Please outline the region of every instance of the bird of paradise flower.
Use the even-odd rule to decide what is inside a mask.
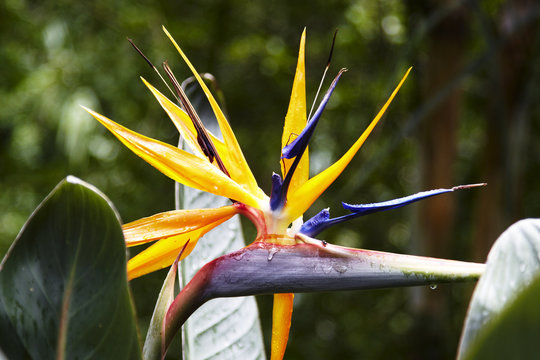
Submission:
[[[402,86],[410,72],[409,68],[385,103],[366,129],[343,156],[327,169],[310,178],[309,171],[308,143],[337,83],[345,69],[337,74],[313,116],[307,119],[305,85],[305,29],[302,34],[291,96],[283,131],[281,157],[281,175],[273,173],[271,196],[266,195],[259,186],[247,163],[236,138],[223,112],[199,74],[168,31],[163,29],[193,74],[208,99],[218,123],[224,140],[219,139],[205,129],[174,77],[170,76],[181,104],[177,106],[143,78],[144,84],[148,87],[175,125],[189,148],[191,153],[132,131],[89,109],[84,108],[110,131],[125,145],[136,154],[170,178],[184,185],[231,199],[231,205],[211,209],[179,210],[161,213],[126,224],[123,229],[127,247],[156,242],[129,260],[127,271],[130,280],[171,265],[182,250],[180,260],[188,256],[202,236],[236,214],[245,215],[257,228],[256,242],[279,245],[294,245],[301,239],[309,239],[328,227],[347,220],[379,211],[396,208],[429,197],[476,185],[459,186],[449,189],[432,190],[385,202],[361,205],[342,204],[351,214],[331,219],[327,208],[304,223],[301,216],[344,170],[375,127]],[[289,334],[294,293],[274,294],[274,301],[271,355],[272,360],[283,358]]]

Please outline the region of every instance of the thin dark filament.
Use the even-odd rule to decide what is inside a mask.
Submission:
[[[199,117],[185,93],[166,62],[164,62],[163,67],[173,86],[178,96],[180,104],[192,121],[197,133],[197,141],[205,156],[207,156],[211,164],[215,159],[220,170],[228,176],[231,177],[224,165],[216,149]]]
[[[163,77],[159,71],[153,64],[144,54],[134,43],[131,38],[127,38],[127,39],[133,47],[146,62],[158,75],[162,81],[176,100],[179,104],[181,102],[180,101],[176,94],[173,91]]]
[[[310,119],[316,103],[318,97],[328,70],[330,66],[333,54],[335,42],[338,30],[336,29],[334,33],[331,47],[328,59],[327,64],[324,71],[317,91],[313,102],[311,107],[310,112],[307,118],[308,120]]]

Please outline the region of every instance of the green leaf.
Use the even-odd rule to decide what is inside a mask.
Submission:
[[[163,322],[167,312],[175,296],[175,283],[178,267],[178,261],[185,248],[189,244],[189,240],[180,252],[176,260],[171,266],[160,291],[152,316],[143,348],[143,359],[146,360],[161,359],[165,349],[163,347],[164,342],[163,337]]]
[[[2,289],[0,286],[0,356],[0,360],[9,359],[18,359],[29,358],[28,354],[11,323],[6,312],[2,299]]]
[[[126,250],[118,216],[105,196],[90,185],[70,175],[58,185],[37,208],[26,223],[0,266],[0,293],[6,316],[31,358],[38,359],[94,358],[99,359],[140,359],[140,352],[133,307],[127,283],[126,264]],[[1,336],[0,347],[6,350],[8,338]]]
[[[217,357],[228,359],[265,359],[264,346],[257,305],[254,297],[240,297],[225,299],[217,299],[199,308],[183,326],[183,338],[185,359],[192,360],[207,359]],[[200,240],[192,253],[180,263],[183,284],[187,284],[199,269],[211,260],[233,251],[243,248],[245,243],[239,218],[235,216],[224,224],[208,233]],[[207,129],[219,137],[220,132],[212,111],[202,91],[190,78],[183,83],[189,98]],[[217,207],[230,204],[228,199],[189,188],[183,186],[182,193],[182,200],[179,204],[180,208],[200,208]],[[209,86],[222,102],[222,98],[211,75],[204,74],[204,80],[210,80]]]
[[[470,304],[459,348],[458,359],[529,359],[538,358],[540,351],[540,282],[540,219],[529,219],[520,221],[509,228],[498,238],[489,255],[486,265],[486,271],[479,281]]]

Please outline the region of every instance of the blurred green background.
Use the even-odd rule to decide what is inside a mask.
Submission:
[[[88,106],[140,133],[174,144],[178,142],[175,128],[138,78],[140,74],[162,89],[162,84],[125,39],[130,36],[156,65],[167,59],[180,80],[190,74],[160,28],[165,24],[200,72],[214,73],[225,95],[230,122],[261,187],[269,192],[271,171],[278,171],[281,130],[292,83],[301,31],[307,26],[307,101],[311,104],[326,63],[334,29],[339,29],[329,79],[342,67],[347,67],[310,145],[313,173],[317,173],[337,159],[358,137],[410,65],[415,68],[384,119],[338,181],[314,205],[308,216],[329,205],[334,215],[342,214],[340,200],[355,203],[381,201],[423,190],[467,183],[488,182],[487,188],[464,191],[356,221],[322,233],[319,237],[340,245],[483,262],[491,244],[506,227],[518,219],[540,215],[540,58],[539,5],[534,1],[369,1],[365,0],[265,1],[102,1],[86,2],[67,0],[48,2],[4,0],[0,6],[0,256],[5,253],[29,214],[63,177],[71,173],[97,186],[111,198],[125,222],[174,208],[174,183],[128,151],[78,106]],[[298,295],[286,357],[290,359],[437,359],[454,357],[472,283],[425,288]],[[164,274],[159,273],[132,282],[142,323],[149,316]],[[270,338],[271,297],[258,297],[267,343]],[[253,238],[254,230],[245,223],[247,239]]]

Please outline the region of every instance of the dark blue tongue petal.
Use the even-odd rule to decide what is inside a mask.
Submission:
[[[279,174],[273,173],[272,176],[272,187],[270,200],[270,204],[271,210],[275,210],[282,206],[284,201],[283,196],[282,188],[283,186],[283,182],[281,177]]]
[[[328,102],[338,81],[343,73],[347,70],[342,68],[333,81],[322,100],[317,110],[313,116],[308,122],[306,126],[298,137],[297,137],[289,144],[282,149],[282,158],[290,159],[302,155],[307,147],[311,137],[324,109]]]
[[[273,211],[283,206],[286,202],[288,189],[293,175],[308,145],[310,139],[324,109],[329,100],[332,93],[338,81],[342,74],[347,69],[341,69],[329,88],[319,106],[319,107],[299,136],[289,144],[282,149],[282,158],[286,158],[288,159],[295,158],[284,179],[283,180],[276,174],[273,175],[272,180],[272,192],[270,200],[270,206]]]
[[[330,216],[329,209],[327,208],[322,210],[317,214],[305,222],[301,227],[299,231],[301,233],[311,237],[315,235],[327,227],[328,221]]]
[[[411,195],[404,197],[382,202],[376,203],[364,204],[360,204],[354,205],[346,203],[342,203],[343,207],[348,210],[359,216],[367,215],[372,213],[398,208],[423,199],[433,196],[454,191],[454,187],[450,189],[438,189],[427,191],[421,192]]]
[[[355,218],[377,212],[398,208],[426,198],[458,190],[481,186],[486,186],[485,182],[480,184],[461,185],[448,189],[438,189],[426,191],[400,198],[378,203],[351,205],[352,204],[342,203],[343,207],[352,212],[346,215],[334,218],[330,218],[328,209],[323,210],[303,224],[299,232],[308,236],[313,237],[325,229],[336,224]]]

